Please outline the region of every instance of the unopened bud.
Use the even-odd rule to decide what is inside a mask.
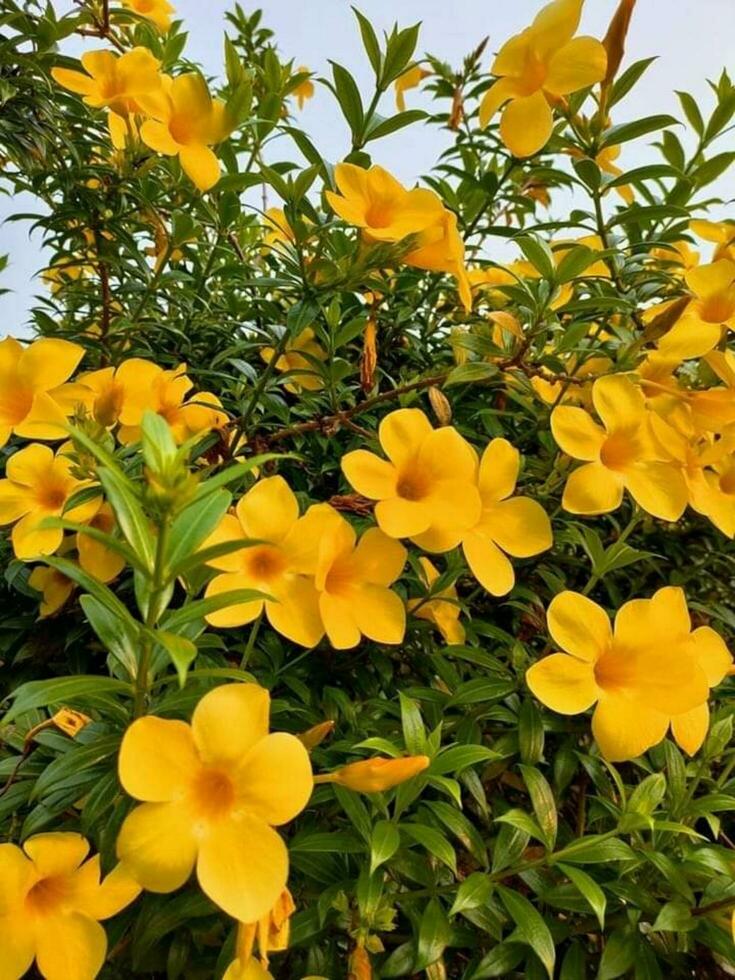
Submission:
[[[349,964],[348,980],[372,980],[372,970],[368,953],[363,946],[357,946],[353,951],[350,957]]]
[[[602,84],[603,90],[607,89],[613,82],[624,56],[625,42],[636,0],[620,0],[602,43],[607,53],[607,69]]]
[[[332,732],[335,726],[335,721],[327,720],[312,727],[299,735],[298,738],[309,752],[323,742]]]
[[[390,789],[414,777],[429,766],[430,760],[427,756],[422,755],[393,759],[380,757],[359,761],[348,765],[333,773],[315,776],[314,783],[335,783],[357,792],[373,793]]]
[[[431,386],[428,390],[428,396],[434,414],[440,425],[445,426],[450,424],[452,420],[452,409],[448,399],[440,389],[435,386]]]
[[[376,335],[376,321],[371,317],[368,321],[365,329],[362,355],[360,365],[360,372],[361,386],[364,392],[368,392],[373,388],[378,359]]]

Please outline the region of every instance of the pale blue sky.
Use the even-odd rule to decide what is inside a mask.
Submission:
[[[638,0],[628,41],[626,63],[655,54],[659,56],[631,97],[618,107],[614,122],[661,111],[681,115],[674,89],[686,89],[705,107],[709,107],[707,77],[716,78],[723,67],[735,64],[735,2],[724,0]],[[397,16],[403,26],[422,20],[418,52],[428,51],[455,66],[485,35],[489,35],[488,53],[496,50],[509,36],[526,26],[542,4],[538,0],[364,0],[358,5],[378,29],[389,29]],[[370,90],[371,75],[348,0],[264,0],[259,4],[241,1],[247,12],[262,6],[265,23],[274,30],[282,55],[321,73],[329,71],[328,58],[338,60],[353,72],[363,93]],[[0,297],[0,333],[22,333],[33,295],[44,290],[36,276],[43,263],[38,234],[29,238],[27,224],[4,225],[0,233],[0,253],[11,252],[10,267],[0,278],[0,285],[13,291]],[[444,136],[432,127],[415,126],[373,144],[374,159],[411,184],[431,167],[444,145]],[[201,61],[208,73],[221,73],[225,0],[173,0],[189,31],[188,57]],[[338,161],[349,148],[347,129],[329,92],[320,87],[298,118],[327,160]],[[618,0],[587,0],[581,31],[602,38]],[[632,167],[652,159],[646,138],[625,146],[622,164]],[[33,211],[33,201],[0,199],[0,219],[15,211]],[[430,103],[415,90],[407,94],[410,105],[423,108]],[[732,197],[732,178],[717,185],[719,195]],[[720,209],[716,216],[723,217],[728,209]],[[560,201],[553,212],[560,217]],[[390,94],[385,109],[390,110]]]

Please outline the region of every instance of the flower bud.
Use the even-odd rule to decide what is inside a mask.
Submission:
[[[332,732],[335,726],[335,722],[331,720],[327,720],[310,728],[298,736],[299,739],[309,752],[324,741]]]
[[[372,976],[372,971],[369,956],[367,952],[363,946],[357,946],[353,951],[350,957],[349,964],[348,980],[371,980]]]
[[[636,0],[620,0],[602,43],[607,53],[607,69],[602,84],[603,90],[609,88],[616,75],[624,55],[624,46]]]
[[[315,777],[315,783],[333,782],[357,792],[374,793],[392,788],[410,779],[427,768],[431,761],[427,756],[421,755],[394,759],[378,757],[360,761],[345,766],[333,773]]]
[[[428,389],[428,396],[432,409],[437,420],[442,427],[450,424],[452,420],[452,409],[449,401],[442,391],[437,386],[433,386]]]
[[[376,321],[371,317],[368,321],[365,329],[362,355],[360,363],[360,372],[361,386],[364,392],[368,392],[373,388],[377,361]]]

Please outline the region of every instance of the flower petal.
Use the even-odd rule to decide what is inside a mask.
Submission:
[[[73,977],[77,980],[94,980],[103,965],[107,950],[107,938],[104,928],[97,922],[82,914],[72,911],[62,915],[44,916],[42,927],[36,930],[36,957],[38,969],[46,980],[68,980]]]
[[[502,500],[510,496],[515,489],[520,465],[520,453],[504,438],[494,438],[487,446],[480,461],[478,483],[484,506]]]
[[[89,842],[78,833],[53,832],[31,836],[23,843],[23,849],[32,862],[40,876],[49,877],[66,874],[74,871],[79,867],[89,851]]]
[[[479,583],[492,595],[501,596],[508,594],[513,588],[515,581],[513,568],[509,560],[488,536],[479,530],[468,533],[462,540],[462,546],[464,555],[473,574]]]
[[[100,857],[97,853],[86,862],[74,878],[74,906],[76,910],[98,921],[113,917],[138,897],[141,890],[140,884],[133,878],[125,865],[119,862],[101,882]]]
[[[262,611],[264,604],[264,599],[255,599],[250,601],[237,603],[206,615],[206,621],[216,627],[237,627],[254,621]],[[239,590],[252,588],[253,584],[250,578],[239,572],[220,574],[210,581],[205,592],[205,598]]]
[[[553,117],[551,109],[542,91],[540,90],[531,95],[514,99],[506,105],[501,116],[500,129],[500,136],[507,148],[517,157],[528,157],[540,151],[547,144],[553,129]]]
[[[483,512],[480,528],[487,533],[502,550],[515,557],[524,558],[538,554],[550,548],[553,542],[550,520],[546,512],[538,502],[525,497],[515,497],[510,499],[502,500]]]
[[[52,554],[59,548],[63,539],[63,530],[54,528],[42,529],[38,526],[49,514],[36,512],[25,516],[15,524],[11,535],[14,551],[17,558],[26,561]]]
[[[370,499],[381,500],[396,496],[397,473],[395,468],[392,464],[365,450],[356,450],[348,453],[341,459],[341,468],[347,480],[355,491]]]
[[[147,119],[143,123],[140,129],[140,136],[143,143],[151,149],[166,156],[174,156],[178,154],[181,146],[174,140],[170,133],[169,127],[164,123],[151,119]]]
[[[40,338],[25,349],[18,362],[18,373],[23,382],[36,391],[47,391],[66,382],[76,369],[85,353],[84,348],[74,343],[64,340],[52,338]]]
[[[390,460],[395,466],[400,467],[411,461],[418,453],[424,440],[433,430],[430,422],[424,412],[419,409],[397,409],[382,419],[379,428],[379,438],[381,446]]]
[[[562,499],[562,508],[574,514],[594,515],[608,513],[618,508],[622,502],[624,486],[623,477],[598,462],[591,462],[583,465],[572,472],[567,479]]]
[[[183,721],[164,719],[149,715],[135,720],[126,731],[120,747],[118,763],[118,771],[121,784],[128,794],[139,800],[149,802],[169,802],[182,793],[200,766],[190,726]]]
[[[400,576],[406,564],[407,554],[406,548],[394,539],[389,537],[378,528],[369,528],[361,537],[354,551],[354,560],[360,570],[364,580],[378,585],[389,586]]]
[[[668,716],[653,709],[642,699],[604,693],[601,697],[595,710],[592,721],[592,731],[603,755],[608,760],[614,762],[628,761],[637,757],[662,740],[668,727]]]
[[[281,476],[274,476],[259,480],[241,499],[236,507],[237,515],[247,536],[253,539],[277,543],[281,541],[299,518],[299,508],[297,500],[292,490]]]
[[[606,435],[604,431],[591,417],[588,412],[581,408],[572,406],[559,406],[552,411],[550,421],[552,433],[561,450],[573,458],[588,461],[597,460]]]
[[[0,967],[3,980],[15,980],[24,976],[31,966],[35,957],[36,945],[32,920],[28,915],[22,913],[9,916],[0,915],[0,948],[2,952],[2,960]]]
[[[706,676],[711,688],[721,682],[731,667],[733,659],[722,637],[710,627],[704,625],[694,630],[691,637],[695,645],[698,661]]]
[[[3,842],[0,846],[0,921],[19,905],[35,877],[33,865],[21,848],[14,844]]]
[[[485,93],[481,101],[479,109],[479,126],[484,129],[504,103],[510,99],[521,95],[518,82],[512,78],[505,77],[497,80]]]
[[[626,375],[610,375],[598,379],[593,383],[592,398],[595,409],[609,433],[622,430],[633,431],[637,430],[643,421],[645,413],[645,398],[640,390]]]
[[[353,604],[350,600],[324,592],[319,595],[319,610],[328,639],[332,646],[337,649],[349,649],[358,645],[361,638],[361,633],[355,621]]]
[[[689,496],[683,473],[675,466],[664,462],[646,461],[637,463],[624,471],[624,485],[642,509],[656,517],[668,521],[677,521],[682,515],[687,505]]]
[[[685,713],[675,715],[671,720],[671,730],[676,742],[689,756],[693,756],[701,747],[708,733],[710,717],[709,705],[705,702]]]
[[[548,65],[547,74],[543,83],[543,88],[554,95],[561,96],[567,95],[597,83],[604,78],[607,66],[607,57],[605,49],[599,41],[591,37],[580,36],[574,38],[553,53]]]
[[[397,644],[403,640],[406,620],[404,603],[398,595],[384,586],[366,583],[355,596],[353,613],[357,624],[362,634],[378,643]]]
[[[571,591],[565,591],[556,595],[552,600],[547,611],[547,621],[549,632],[556,643],[567,653],[580,660],[593,664],[609,647],[612,641],[612,629],[609,617],[603,608],[582,594]]]
[[[206,694],[198,703],[192,715],[192,731],[195,744],[202,760],[206,763],[235,764],[268,734],[270,703],[270,695],[266,689],[254,683],[233,683],[218,686]]]
[[[407,500],[399,497],[380,500],[375,507],[375,517],[380,529],[390,537],[396,538],[411,537],[427,531],[431,524],[432,516],[430,509],[424,502]]]
[[[219,160],[211,148],[202,144],[190,144],[181,148],[179,152],[180,161],[183,169],[200,191],[206,192],[218,183],[221,173]]]
[[[313,789],[312,771],[308,753],[299,739],[289,734],[280,732],[267,735],[253,746],[239,765],[237,771],[238,798],[242,801],[248,813],[272,826],[277,826],[288,822],[298,815],[307,804]]]
[[[182,805],[173,803],[143,803],[130,812],[123,823],[117,838],[117,856],[140,885],[147,890],[158,893],[170,893],[185,883],[194,868],[198,847],[193,831],[190,812]]]
[[[315,646],[325,633],[319,612],[319,597],[312,579],[299,575],[287,576],[283,586],[278,589],[276,602],[266,601],[265,606],[267,617],[272,627],[292,641],[306,647]]]
[[[208,835],[202,840],[197,865],[197,874],[200,885],[205,894],[229,915],[242,922],[254,922],[267,913],[273,906],[286,884],[288,872],[288,852],[280,836],[264,822],[247,817],[236,820],[223,820],[213,825]]]
[[[598,698],[599,694],[592,666],[563,653],[556,653],[543,658],[526,671],[526,681],[534,696],[546,706],[561,714],[574,715],[584,711],[591,707]]]

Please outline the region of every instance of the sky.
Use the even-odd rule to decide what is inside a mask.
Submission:
[[[616,108],[614,123],[656,113],[682,114],[674,90],[688,90],[708,112],[712,103],[706,78],[716,79],[724,66],[735,66],[735,0],[638,0],[629,37],[624,66],[642,58],[659,55],[632,94]],[[542,5],[539,0],[363,0],[358,5],[379,31],[390,28],[398,15],[401,26],[422,22],[418,49],[456,66],[485,36],[489,36],[487,61],[508,37],[527,26]],[[274,30],[281,56],[320,74],[329,72],[328,58],[339,61],[353,73],[362,93],[371,91],[372,73],[362,47],[350,0],[261,0],[260,4],[240,0],[247,13],[259,6],[263,11],[263,23]],[[23,335],[34,296],[45,289],[36,277],[44,263],[39,234],[30,235],[28,222],[0,225],[0,253],[11,253],[8,269],[0,275],[0,286],[11,291],[0,296],[0,332]],[[446,136],[434,127],[416,125],[373,144],[373,158],[410,185],[431,168],[446,143]],[[223,63],[222,40],[228,0],[172,0],[189,33],[186,55],[202,64],[207,73],[221,76]],[[349,151],[348,129],[330,92],[318,85],[316,95],[296,118],[326,159],[336,162]],[[579,32],[602,38],[618,0],[587,0]],[[645,138],[626,145],[619,163],[628,169],[653,159]],[[33,199],[0,197],[0,222],[12,213],[34,211]],[[430,100],[414,89],[407,96],[410,107],[430,108]],[[725,180],[714,186],[721,196],[733,195]],[[392,93],[386,94],[382,115],[391,113]],[[56,1],[57,10],[64,10],[68,3]],[[712,217],[724,217],[727,210],[719,209]],[[280,158],[278,147],[271,148],[275,159]],[[732,147],[715,145],[717,151]]]

